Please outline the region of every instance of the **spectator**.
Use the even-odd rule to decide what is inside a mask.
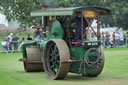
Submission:
[[[32,40],[32,37],[31,39],[30,34],[28,34],[27,40],[30,41]]]
[[[6,40],[4,40],[1,42],[1,46],[3,50],[4,51],[8,52],[8,42],[7,44]]]
[[[128,35],[128,29],[126,32],[126,35]]]
[[[92,31],[91,35],[91,38],[88,40],[97,40],[97,39],[94,33]]]
[[[89,28],[87,34],[87,39],[90,40],[92,32],[91,28],[90,30]]]
[[[24,36],[20,41],[20,43],[25,42]]]
[[[22,50],[22,45],[25,43],[25,39],[23,37],[20,42],[20,47],[19,45],[21,52]]]
[[[115,35],[115,47],[119,47],[120,45],[120,32],[119,34],[118,30],[116,30]]]
[[[12,42],[14,47],[14,51],[18,51],[18,39],[19,41],[18,35],[14,35],[13,39],[12,37]]]
[[[113,39],[113,46],[115,43],[115,32],[117,31],[114,31],[112,35]]]
[[[128,29],[126,32],[126,44],[128,47]]]
[[[117,31],[114,31],[112,36],[114,41],[115,38],[115,32]]]
[[[110,37],[111,37],[109,32],[105,32],[105,40],[106,44],[105,42],[105,47],[108,48],[109,47]]]
[[[102,37],[102,44],[104,48],[105,46],[105,33],[103,31],[102,34],[101,39]]]
[[[126,36],[127,38],[126,32],[123,32],[124,44],[125,46],[126,44]]]
[[[8,36],[9,48],[9,52],[12,52],[12,41],[13,33],[9,33],[11,34],[9,35]]]

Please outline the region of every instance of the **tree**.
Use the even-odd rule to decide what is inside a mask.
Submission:
[[[107,20],[106,24],[108,21],[109,25],[110,23],[115,25],[116,26],[120,28],[120,27],[124,29],[127,29],[128,27],[127,23],[128,25],[127,21],[128,22],[127,14],[128,16],[128,1],[126,0],[106,0],[105,5],[105,7],[107,7],[111,9],[112,11],[112,16],[106,19],[104,19],[104,21]]]
[[[13,20],[18,20],[20,24],[20,27],[23,28],[29,27],[33,25],[39,25],[40,22],[39,22],[41,18],[39,17],[31,17],[30,14],[31,11],[39,9],[44,5],[48,5],[50,7],[69,7],[86,6],[95,6],[106,7],[112,9],[112,15],[110,16],[105,17],[101,17],[101,20],[103,24],[109,24],[111,26],[115,25],[119,27],[121,27],[125,29],[127,29],[127,26],[128,18],[126,18],[128,14],[128,1],[126,0],[92,0],[94,1],[86,0],[78,0],[80,1],[76,0],[0,0],[0,8],[1,6],[0,10],[4,12],[3,13],[7,16],[8,21]]]
[[[56,1],[58,2],[58,7],[73,7],[86,6],[104,6],[100,4],[102,3],[101,2],[104,0],[92,0],[94,1],[86,0],[78,0],[80,1],[76,0],[60,0]]]
[[[29,27],[33,25],[33,24],[37,24],[38,19],[37,21],[36,19],[38,18],[35,19],[35,17],[31,17],[30,14],[31,11],[37,9],[39,9],[41,6],[41,0],[0,0],[0,6],[1,6],[0,10],[2,10],[4,14],[5,14],[8,21],[14,20],[18,20],[19,23],[20,21],[20,27],[23,28]]]

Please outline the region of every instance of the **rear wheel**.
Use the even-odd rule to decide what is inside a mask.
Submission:
[[[88,77],[96,77],[102,72],[104,65],[104,50],[102,46],[99,46],[97,49],[100,54],[99,59],[99,61],[97,65],[97,72],[94,74],[89,74],[89,73],[84,75],[83,73],[83,76]]]
[[[43,62],[41,60],[42,53],[39,47],[26,47],[26,57],[24,63],[24,68],[26,72],[36,72],[43,71]]]
[[[66,43],[64,43],[66,42],[60,39],[55,39],[53,40],[49,40],[46,45],[44,51],[43,63],[45,72],[46,72],[49,78],[54,79],[61,79],[65,78],[69,70],[70,64],[71,63],[64,62],[70,59],[70,55],[69,50]]]

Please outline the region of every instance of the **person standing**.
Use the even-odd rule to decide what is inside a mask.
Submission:
[[[6,40],[4,40],[1,42],[1,46],[3,50],[3,51],[8,52],[8,49]]]
[[[97,38],[93,32],[92,31],[90,40],[97,40]]]
[[[9,33],[11,34],[9,35],[8,36],[9,48],[9,52],[12,52],[12,41],[13,33]]]
[[[27,41],[32,41],[32,37],[31,39],[30,34],[28,34]]]
[[[105,34],[106,33],[102,32],[102,37],[101,35],[102,39],[102,44],[104,48],[105,46]]]
[[[112,35],[113,39],[113,48],[115,45],[115,32],[117,31],[114,31]]]
[[[109,32],[106,32],[106,36],[105,34],[106,40],[106,48],[110,47],[109,46],[110,38],[111,37]]]
[[[17,34],[13,36],[15,37],[12,38],[13,45],[14,47],[14,51],[18,51],[18,41],[19,39]]]
[[[128,29],[126,32],[126,45],[128,48]]]
[[[120,34],[116,29],[115,36],[115,47],[119,47],[120,45]]]
[[[22,45],[26,42],[24,36],[20,41],[20,46],[19,47],[21,51],[23,50],[22,47]]]
[[[126,37],[127,37],[125,32],[123,32],[123,37],[124,45],[126,45]]]

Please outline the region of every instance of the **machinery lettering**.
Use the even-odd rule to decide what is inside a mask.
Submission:
[[[91,46],[98,45],[98,43],[88,43],[88,46]]]

